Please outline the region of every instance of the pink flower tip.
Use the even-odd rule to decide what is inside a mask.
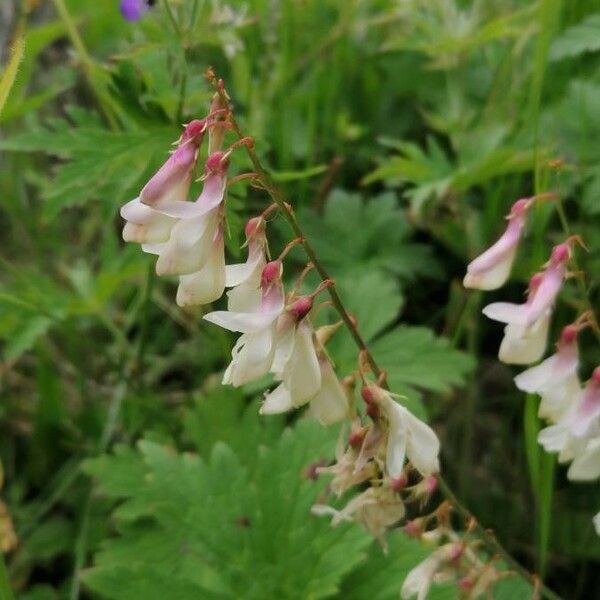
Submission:
[[[569,243],[565,242],[554,247],[550,259],[552,264],[561,264],[569,260],[571,256],[571,252],[570,248]]]
[[[464,552],[465,548],[464,543],[456,543],[449,549],[448,558],[450,562],[457,562],[462,556]]]
[[[421,523],[417,520],[411,520],[406,523],[404,527],[404,531],[406,535],[412,538],[417,538],[421,536],[422,532]]]
[[[509,220],[510,219],[518,217],[525,215],[531,204],[531,199],[523,198],[518,200],[514,203],[508,216]]]
[[[250,219],[246,224],[245,229],[245,234],[248,239],[256,235],[264,226],[264,218],[260,217],[255,217]]]
[[[309,296],[302,296],[293,302],[289,309],[292,314],[297,321],[299,321],[305,317],[309,313],[312,308],[313,304],[313,299]]]
[[[424,483],[424,487],[428,495],[433,494],[436,490],[438,486],[438,482],[436,477],[432,475],[430,475],[425,478]]]
[[[207,159],[205,165],[206,172],[221,173],[225,171],[229,167],[229,162],[224,152],[218,151],[210,155]]]
[[[348,443],[352,448],[357,448],[361,446],[365,437],[365,432],[362,429],[351,432],[348,438]]]
[[[372,419],[377,419],[379,416],[379,409],[377,405],[373,403],[367,405],[366,414]]]
[[[361,390],[361,395],[364,401],[367,405],[370,405],[374,403],[375,399],[375,395],[372,388],[368,385],[364,385]]]
[[[544,276],[543,272],[539,272],[534,274],[531,278],[529,282],[529,292],[530,294],[535,292],[539,287],[543,280]]]
[[[207,124],[205,119],[199,120],[195,119],[186,125],[184,131],[182,135],[182,142],[186,141],[191,140],[196,143],[200,144],[202,140],[202,137],[206,129],[206,124]]]
[[[475,584],[474,580],[467,576],[460,578],[457,583],[459,590],[463,592],[468,592],[473,588]]]
[[[577,339],[578,333],[578,328],[574,325],[569,325],[564,327],[561,333],[560,343],[564,345],[570,345],[574,343]]]
[[[591,379],[594,384],[600,386],[600,366],[598,366],[593,371]]]
[[[261,287],[265,288],[269,286],[273,283],[281,278],[282,270],[282,265],[281,261],[276,260],[270,262],[265,265],[261,274]]]
[[[408,482],[408,478],[403,472],[398,478],[392,479],[391,483],[391,487],[394,492],[399,492],[407,486]]]

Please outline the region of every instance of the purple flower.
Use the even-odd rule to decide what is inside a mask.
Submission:
[[[121,0],[120,5],[120,10],[124,18],[129,21],[138,21],[154,2],[146,0]]]

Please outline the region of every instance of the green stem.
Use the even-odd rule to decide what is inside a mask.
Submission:
[[[163,0],[163,4],[168,17],[178,38],[181,39],[182,32],[180,26],[170,5],[169,0]]]
[[[14,600],[14,596],[12,590],[8,574],[6,567],[4,556],[0,553],[0,600]]]
[[[471,512],[461,504],[441,475],[438,475],[439,486],[442,493],[451,504],[465,523],[470,523],[472,528],[492,555],[500,555],[509,567],[526,580],[536,587],[544,598],[551,600],[562,600],[559,596],[540,582],[538,577],[530,573],[519,564],[503,547],[492,532],[481,526]],[[298,222],[291,206],[283,193],[275,184],[261,163],[252,145],[246,145],[246,150],[254,169],[258,181],[278,207],[295,234],[299,238],[306,254],[323,281],[334,281],[320,261]],[[367,361],[373,373],[378,379],[385,374],[371,354],[355,323],[343,304],[333,284],[328,289],[332,304],[339,314],[357,346]],[[209,70],[209,79],[220,96],[224,107],[229,107],[228,94],[218,85],[216,76]],[[233,131],[239,139],[246,138],[230,110],[229,119]],[[382,385],[388,389],[384,379]]]

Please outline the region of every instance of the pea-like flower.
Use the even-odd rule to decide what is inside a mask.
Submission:
[[[516,386],[522,391],[539,394],[541,398],[539,409],[539,416],[556,422],[569,408],[578,395],[581,388],[577,372],[579,363],[579,357],[577,341],[578,328],[576,323],[563,328],[555,353],[540,364],[525,371],[514,378]]]
[[[510,274],[519,243],[521,239],[526,222],[528,210],[534,199],[521,199],[514,203],[508,216],[508,226],[500,238],[490,247],[468,265],[466,274],[463,281],[464,287],[485,290],[494,290],[500,288],[506,281]]]
[[[200,145],[202,144],[206,126],[206,120],[194,120],[186,126],[175,150],[168,159],[142,189],[139,195],[121,208],[120,214],[126,221],[122,236],[125,241],[152,245],[166,242],[176,221],[177,216],[164,213],[160,209],[173,203],[191,204],[186,201],[191,183]]]

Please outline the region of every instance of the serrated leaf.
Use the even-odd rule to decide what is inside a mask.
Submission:
[[[354,275],[368,271],[384,269],[397,275],[402,280],[409,281],[418,276],[437,276],[439,269],[424,246],[408,242],[412,230],[398,204],[394,193],[388,192],[375,197],[365,203],[359,195],[335,190],[327,200],[322,217],[309,210],[301,211],[300,217],[307,236],[311,240],[320,259],[339,278],[349,271]]]
[[[327,482],[309,480],[304,473],[308,464],[321,457],[332,456],[335,435],[310,421],[300,421],[293,430],[287,429],[276,445],[260,450],[260,458],[250,472],[224,443],[215,444],[208,463],[196,456],[178,454],[170,448],[146,441],[140,443],[139,452],[120,449],[117,455],[88,462],[85,468],[99,478],[102,491],[126,502],[115,511],[120,536],[107,542],[84,578],[89,588],[109,599],[130,600],[141,598],[203,598],[288,599],[323,598],[335,593],[343,576],[364,558],[364,549],[371,541],[358,527],[350,525],[332,529],[326,520],[310,516],[310,507]],[[127,490],[123,484],[131,474],[131,484]],[[140,468],[145,472],[140,482]]]
[[[592,14],[579,23],[568,28],[559,36],[554,40],[550,48],[549,57],[550,61],[556,61],[581,55],[590,52],[594,52],[600,50],[600,15],[596,14]]]

